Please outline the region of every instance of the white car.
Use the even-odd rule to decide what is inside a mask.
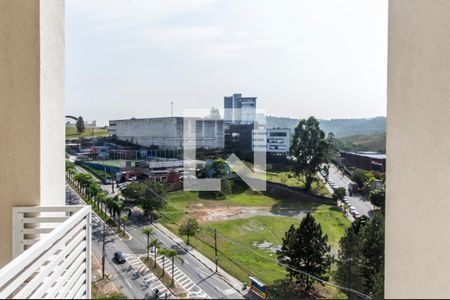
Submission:
[[[348,201],[349,200],[344,198],[343,202],[348,205],[351,203]]]
[[[356,208],[352,206],[349,207],[351,208],[349,208],[351,212],[357,211],[356,210]]]

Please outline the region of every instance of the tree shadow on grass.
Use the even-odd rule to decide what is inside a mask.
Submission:
[[[287,279],[282,279],[276,280],[273,284],[269,286],[269,299],[311,299],[324,298],[316,290],[314,287],[307,293],[301,286],[290,281],[286,278]]]
[[[265,195],[270,197],[276,200],[276,202],[271,208],[271,213],[282,216],[294,217],[304,213],[305,214],[309,212],[313,213],[322,204],[317,202],[311,201],[299,195],[294,195],[291,193],[281,190],[272,191],[265,192]]]

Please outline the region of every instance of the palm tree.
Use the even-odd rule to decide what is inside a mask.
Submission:
[[[162,256],[162,273],[161,277],[164,277],[165,273],[165,258],[169,256],[168,251],[172,250],[173,249],[162,248],[159,252]]]
[[[97,194],[101,192],[101,189],[97,182],[91,181],[93,182],[90,182],[88,187],[87,188],[87,193],[88,197],[91,201],[94,200],[94,203],[98,206],[99,202],[98,204]]]
[[[70,182],[73,183],[74,176],[76,173],[76,172],[75,168],[71,167],[72,168],[68,168],[67,171],[67,176]]]
[[[120,229],[120,221],[122,221],[122,214],[124,211],[126,207],[125,208],[125,204],[123,200],[118,197],[120,196],[115,196],[116,200],[116,206],[117,212],[119,219],[119,231]]]
[[[153,232],[153,229],[149,227],[144,227],[142,230],[142,232],[145,236],[146,234],[147,240],[147,260],[149,260],[149,256],[150,240],[150,236]]]
[[[109,197],[106,197],[105,202],[106,209],[105,209],[105,216],[106,214],[106,210],[109,212],[110,217],[112,217],[113,213],[113,208],[114,204],[113,202],[113,198]]]
[[[159,240],[155,239],[153,239],[150,243],[148,249],[151,247],[153,247],[154,257],[154,264],[153,268],[156,268],[157,250],[158,249],[159,249],[161,245],[161,242]]]
[[[111,215],[114,222],[118,225],[118,226],[120,230],[120,220],[121,212],[124,210],[125,206],[124,202],[118,197],[120,196],[116,196],[112,198],[111,205]]]
[[[76,175],[76,181],[78,182],[80,191],[81,192],[86,195],[86,189],[90,184],[93,180],[92,176],[88,174],[82,173],[80,173]]]
[[[74,178],[75,181],[78,188],[81,189],[81,182],[83,177],[82,175],[84,174],[79,173],[75,175]]]
[[[184,262],[182,258],[181,258],[176,250],[172,249],[164,249],[159,253],[163,255],[163,275],[161,276],[164,276],[164,273],[165,257],[170,258],[172,263],[171,272],[171,286],[175,285],[174,284],[174,264],[175,258],[178,258],[183,264]]]
[[[128,215],[123,215],[125,216],[121,216],[121,218],[120,218],[122,222],[123,230],[123,235],[125,235],[126,229],[125,231],[126,222],[127,222],[129,218],[128,219]]]
[[[96,196],[95,198],[98,203],[99,203],[100,209],[103,213],[103,214],[106,218],[106,210],[108,198],[107,198],[105,193],[102,191],[100,191]]]

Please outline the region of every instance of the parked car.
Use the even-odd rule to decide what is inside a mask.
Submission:
[[[351,205],[349,209],[351,210],[349,211],[353,213],[353,211],[356,211],[356,208],[352,206]]]
[[[126,260],[122,252],[118,251],[114,253],[114,259],[120,264],[125,263],[126,261]]]

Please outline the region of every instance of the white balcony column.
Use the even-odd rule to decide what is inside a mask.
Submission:
[[[12,208],[19,206],[33,206],[64,205],[65,198],[64,183],[64,16],[64,0],[0,0],[0,7],[0,167],[0,201],[1,205],[0,216],[0,268],[9,262],[12,256]]]
[[[387,139],[387,179],[385,293],[386,298],[450,298],[450,293],[450,163],[450,143],[448,139],[450,128],[450,0],[391,0],[389,4],[388,100]]]

